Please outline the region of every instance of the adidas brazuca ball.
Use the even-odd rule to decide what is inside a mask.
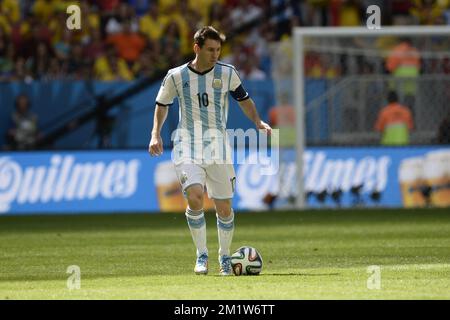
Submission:
[[[258,251],[254,248],[249,246],[243,246],[238,249],[232,254],[231,259],[231,263],[233,271],[236,276],[245,275],[257,275],[261,272],[262,268],[263,261],[261,256]]]

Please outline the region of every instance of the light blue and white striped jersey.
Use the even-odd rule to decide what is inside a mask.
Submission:
[[[220,155],[212,155],[224,159],[224,155],[228,153],[225,149],[228,144],[226,136],[226,126],[229,104],[229,93],[237,100],[242,101],[248,98],[248,93],[243,90],[238,73],[234,66],[220,62],[217,62],[213,68],[201,73],[192,68],[188,63],[168,71],[159,91],[156,100],[156,104],[166,106],[172,104],[174,99],[178,97],[179,107],[179,120],[177,132],[173,138],[174,142],[174,148],[185,150],[183,158],[197,159],[205,158],[204,149],[214,142],[214,149],[220,151]],[[239,94],[235,94],[238,88]]]

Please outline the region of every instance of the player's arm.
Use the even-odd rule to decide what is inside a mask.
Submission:
[[[149,145],[149,153],[153,156],[157,156],[162,154],[163,150],[163,142],[161,136],[161,130],[164,123],[167,117],[168,111],[168,106],[158,105],[157,103],[154,115],[153,128],[151,134],[151,139]]]
[[[161,136],[161,130],[164,123],[167,117],[168,113],[168,106],[172,104],[173,100],[176,95],[176,90],[174,85],[173,78],[171,78],[170,71],[164,79],[161,86],[156,99],[156,106],[154,116],[153,124],[153,128],[151,133],[151,137],[148,149],[150,155],[155,156],[161,155],[163,151],[163,142]]]
[[[232,97],[236,100],[247,117],[255,124],[256,128],[264,130],[266,134],[270,135],[272,131],[271,127],[266,123],[261,120],[256,108],[255,104],[249,96],[248,92],[244,88],[237,72],[234,68],[231,73],[230,86],[230,93]]]
[[[268,124],[261,120],[261,119],[258,113],[254,102],[251,98],[247,98],[247,99],[240,101],[238,101],[238,103],[245,114],[251,121],[255,123],[256,128],[259,129],[263,130],[267,133],[266,134],[270,135],[272,131],[272,129]]]

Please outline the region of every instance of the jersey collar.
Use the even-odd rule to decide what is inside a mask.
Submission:
[[[211,68],[202,72],[200,72],[194,69],[191,65],[191,61],[192,62],[191,60],[188,64],[188,66],[189,70],[190,70],[195,73],[199,75],[204,75],[208,73],[214,69],[215,65]]]

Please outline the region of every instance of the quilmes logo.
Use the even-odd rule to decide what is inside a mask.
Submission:
[[[388,170],[391,163],[391,158],[385,155],[375,156],[367,156],[359,158],[348,157],[344,156],[338,159],[329,159],[326,152],[316,152],[306,151],[304,154],[304,169],[305,187],[306,191],[312,191],[317,192],[325,189],[332,190],[338,188],[345,192],[349,191],[352,186],[364,184],[363,192],[380,191],[384,191],[388,183]],[[270,191],[277,193],[283,191],[289,192],[296,189],[296,164],[293,157],[291,161],[285,161],[284,166],[280,170],[282,177],[282,185],[280,185],[280,180],[279,176],[265,176],[260,174],[258,165],[251,165],[245,164],[240,166],[237,173],[237,192],[241,198],[239,206],[244,207],[257,208],[261,206],[260,200],[262,195]],[[250,154],[249,158],[257,156],[254,154]]]
[[[121,160],[115,160],[108,163],[103,161],[78,163],[73,155],[52,155],[47,165],[31,166],[23,166],[11,157],[0,157],[0,213],[9,211],[12,203],[23,204],[31,204],[83,200],[91,200],[101,196],[106,199],[125,198],[132,196],[136,191],[138,180],[138,172],[140,165],[140,161],[136,159],[127,161]]]

